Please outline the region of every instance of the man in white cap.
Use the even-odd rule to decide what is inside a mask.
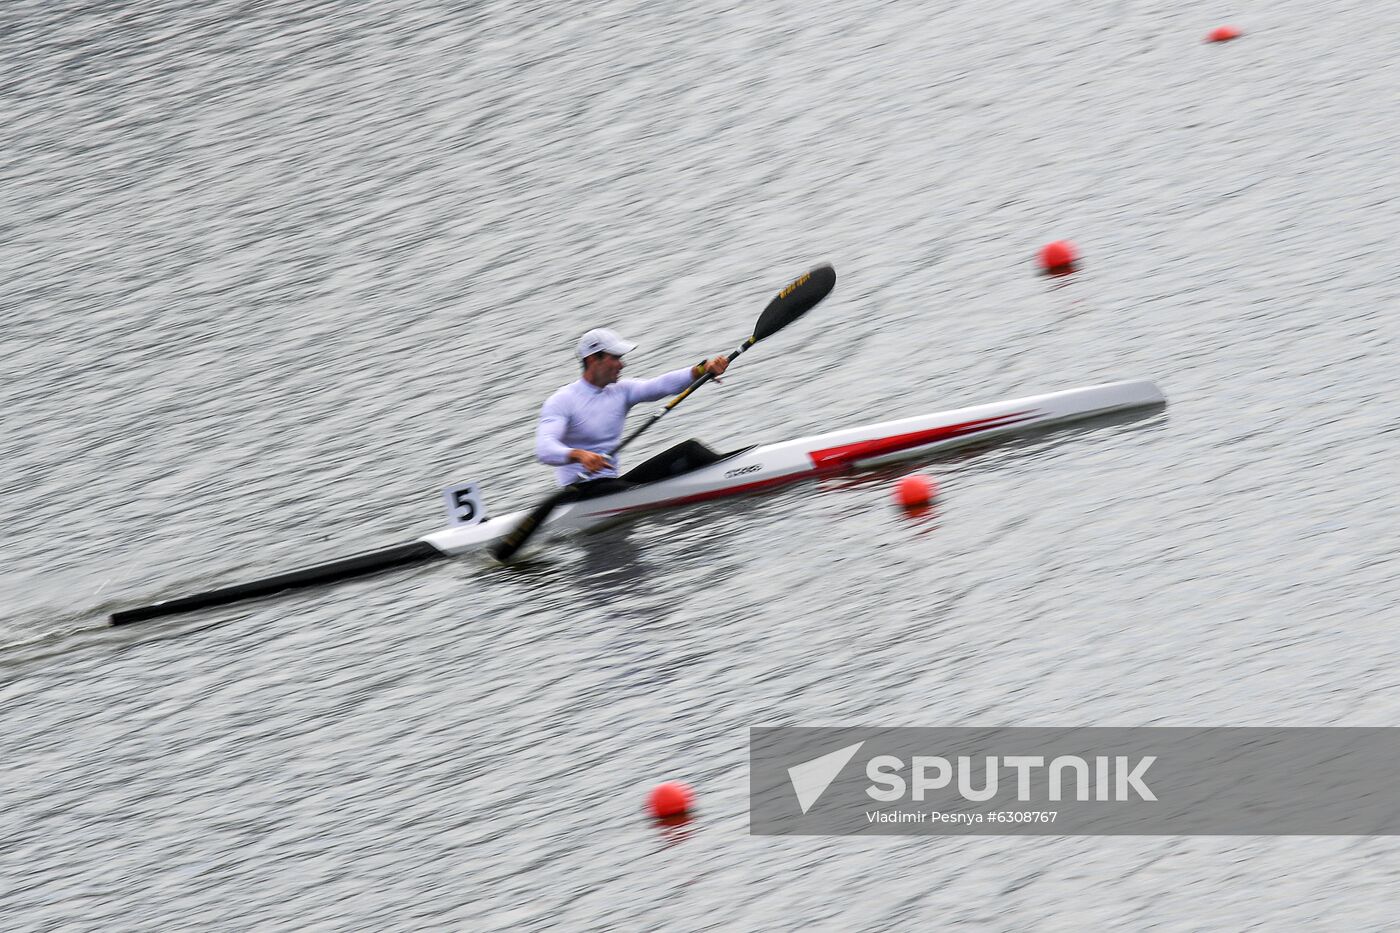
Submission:
[[[600,494],[620,485],[616,465],[609,456],[621,440],[626,413],[633,405],[680,393],[706,370],[718,376],[726,371],[728,359],[718,355],[687,369],[678,369],[650,379],[620,379],[624,355],[636,347],[611,329],[597,328],[584,334],[575,350],[583,371],[580,379],[556,391],[542,406],[536,437],[536,456],[540,462],[555,467],[556,480],[562,487],[607,479],[613,482],[597,484]],[[712,461],[716,455],[697,442],[688,441],[654,458],[621,479],[631,482],[646,482]]]

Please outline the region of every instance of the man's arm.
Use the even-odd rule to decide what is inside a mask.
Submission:
[[[626,391],[628,405],[657,400],[683,391],[693,380],[690,375],[691,369],[681,369],[648,379],[623,379],[617,384]]]
[[[568,424],[566,406],[558,399],[551,397],[542,408],[536,435],[536,456],[539,462],[552,466],[561,466],[571,462],[578,462],[591,473],[600,471],[609,465],[610,461],[603,455],[581,449],[571,449],[562,440]]]
[[[551,397],[542,408],[537,428],[535,453],[539,462],[553,466],[562,466],[572,461],[571,449],[563,443],[563,436],[568,424],[567,413],[557,397]]]
[[[692,367],[667,373],[647,380],[627,379],[621,380],[619,384],[625,387],[629,404],[655,400],[680,393],[704,372],[713,372],[716,378],[727,370],[728,360],[723,355],[710,358]]]

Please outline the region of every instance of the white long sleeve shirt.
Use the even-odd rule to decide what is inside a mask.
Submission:
[[[689,368],[673,371],[651,379],[624,379],[600,389],[582,378],[557,390],[543,405],[536,433],[536,456],[541,463],[555,467],[556,480],[562,486],[571,484],[586,476],[591,479],[618,476],[617,464],[589,475],[580,464],[569,460],[569,450],[580,448],[609,456],[621,440],[624,422],[629,409],[637,403],[656,400],[681,392],[693,382]]]

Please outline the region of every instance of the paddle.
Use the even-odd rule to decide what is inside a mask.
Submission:
[[[823,264],[806,273],[785,287],[767,305],[757,321],[752,334],[727,357],[730,363],[756,343],[776,333],[803,315],[826,297],[835,286],[836,276],[832,266]],[[498,561],[507,562],[517,553],[560,504],[577,499],[579,493],[578,486],[567,486],[545,499],[499,542],[491,550]],[[612,452],[613,457],[699,388],[715,377],[706,370],[683,391],[624,439]]]

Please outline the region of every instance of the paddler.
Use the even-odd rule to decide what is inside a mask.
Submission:
[[[578,486],[581,494],[588,496],[614,491],[635,483],[647,482],[678,474],[714,461],[718,456],[698,441],[687,441],[668,450],[620,477],[610,454],[619,445],[627,412],[634,405],[680,393],[706,371],[720,377],[729,365],[723,354],[649,379],[620,379],[625,355],[636,347],[611,329],[599,328],[588,331],[579,341],[575,352],[583,370],[580,379],[557,390],[543,405],[536,433],[536,459],[555,468],[556,481],[562,486]]]

